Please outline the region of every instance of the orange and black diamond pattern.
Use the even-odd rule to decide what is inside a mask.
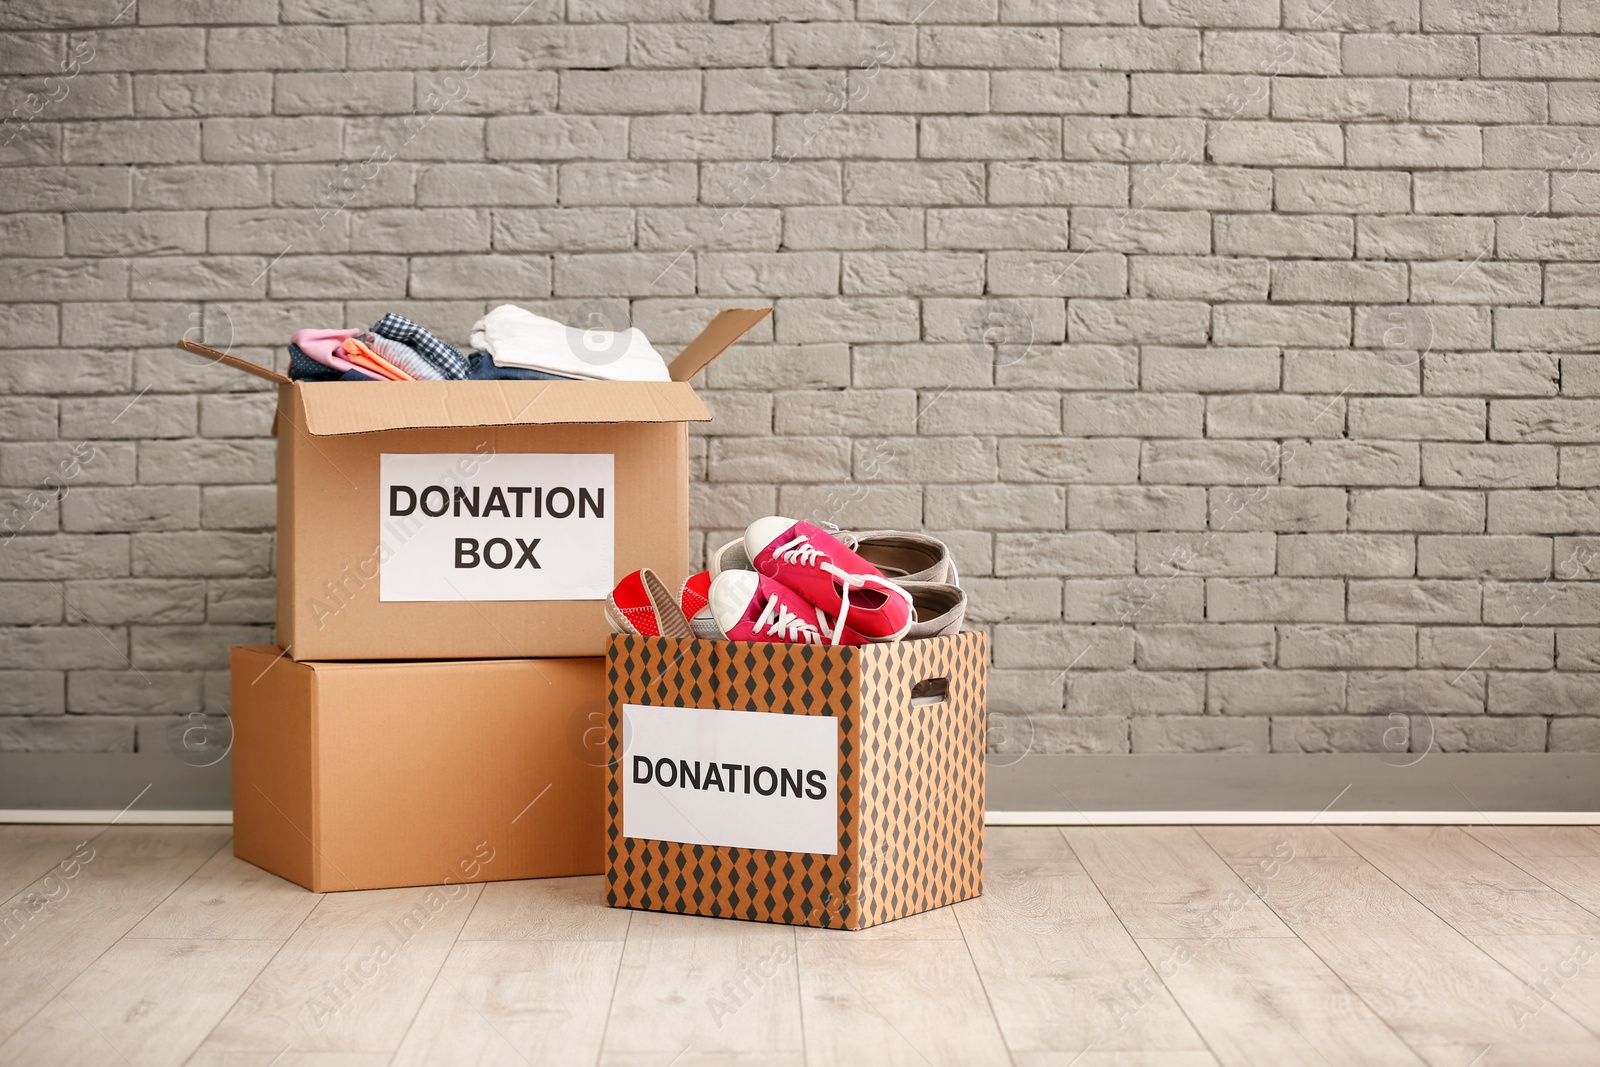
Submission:
[[[859,648],[695,640],[614,635],[608,647],[610,777],[608,781],[607,901],[614,906],[855,930],[964,899],[981,893],[986,647],[984,634],[969,634]],[[622,836],[622,707],[627,703],[787,714],[833,715],[839,718],[839,848],[835,856],[636,839]],[[947,697],[934,705],[912,705],[911,686],[928,678],[947,678]]]
[[[862,732],[860,754],[860,854],[864,927],[976,897],[982,891],[985,782],[986,637],[981,633],[963,633],[949,638],[906,642],[883,647],[893,655],[867,655],[861,671]],[[913,704],[912,688],[943,679],[943,701]]]

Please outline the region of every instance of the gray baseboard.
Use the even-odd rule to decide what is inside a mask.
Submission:
[[[990,757],[988,804],[992,821],[1043,822],[1167,821],[1164,816],[1212,813],[1220,820],[1257,815],[1263,821],[1467,821],[1491,821],[1542,815],[1579,817],[1560,821],[1596,821],[1600,812],[1600,754],[1512,753],[1456,754],[1429,753],[1423,756],[1375,754],[1253,755],[1130,755],[1108,756],[1031,754],[1009,766],[1004,755]],[[1054,813],[1058,820],[1029,817]]]
[[[231,806],[231,760],[224,758],[211,766],[192,766],[165,750],[145,753],[0,753],[0,821],[29,821],[28,812],[59,813],[49,821],[64,821],[59,814],[74,812],[115,814],[127,810],[118,822],[200,821],[198,813],[212,813],[205,821],[217,821],[215,813],[227,813]]]
[[[1002,754],[991,757],[987,789],[992,823],[1260,821],[1271,822],[1429,821],[1440,822],[1547,821],[1600,822],[1600,754],[1431,754],[1408,765],[1386,755],[1054,755],[1033,753],[1017,762]],[[190,766],[168,753],[0,753],[0,821],[84,821],[126,811],[120,822],[227,821],[230,804],[230,762],[225,759],[209,767]]]

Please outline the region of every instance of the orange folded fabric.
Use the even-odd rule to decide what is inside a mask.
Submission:
[[[354,365],[392,380],[403,381],[415,381],[414,377],[392,364],[367,345],[355,338],[348,338],[343,341],[343,350],[347,359]]]

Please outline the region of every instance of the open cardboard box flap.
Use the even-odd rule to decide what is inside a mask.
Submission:
[[[718,313],[696,337],[684,347],[669,366],[670,377],[676,382],[689,382],[725,350],[771,314],[772,307],[760,309],[728,309]]]
[[[436,381],[368,383],[355,390],[340,382],[306,383],[298,389],[299,409],[304,414],[303,429],[314,436],[343,435],[402,428],[433,428],[581,423],[709,421],[710,414],[687,382],[525,381],[496,380],[468,383]]]
[[[298,383],[296,409],[289,417],[300,416],[304,430],[315,436],[345,435],[401,428],[585,423],[710,421],[709,413],[688,382],[731,345],[771,313],[771,309],[724,309],[669,364],[670,382],[532,381],[493,380],[470,383],[429,381],[363,383],[361,389],[348,389],[348,383]],[[217,362],[280,384],[296,384],[278,373],[191,341],[181,341],[178,347],[213,358]]]

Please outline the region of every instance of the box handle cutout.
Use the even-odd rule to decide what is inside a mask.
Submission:
[[[948,698],[949,677],[936,677],[923,680],[914,684],[911,689],[911,702],[913,707],[926,706],[942,703]]]

